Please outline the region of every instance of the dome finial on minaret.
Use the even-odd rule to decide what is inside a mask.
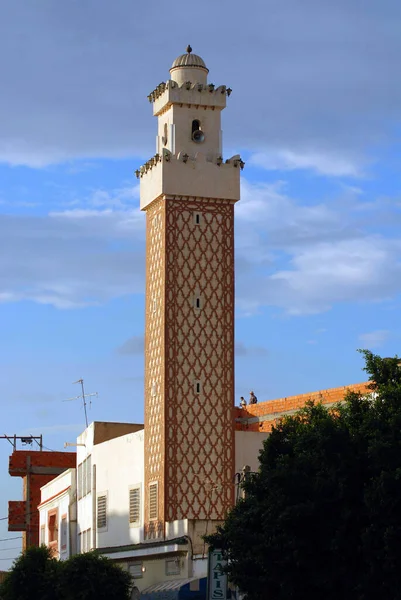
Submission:
[[[189,55],[192,51],[192,48],[189,44],[186,49],[186,51]]]

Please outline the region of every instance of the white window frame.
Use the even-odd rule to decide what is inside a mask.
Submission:
[[[40,528],[40,545],[44,545],[46,542],[46,525],[42,524]]]
[[[170,576],[179,575],[181,574],[181,561],[179,557],[175,557],[177,558],[169,558],[165,559],[165,572],[166,576]]]
[[[137,484],[129,487],[128,500],[129,505],[128,510],[129,526],[132,528],[139,527],[141,523],[141,516],[142,502],[141,504],[142,496],[141,484]],[[138,520],[132,521],[131,520],[131,492],[135,490],[139,491],[138,492],[139,496]]]
[[[134,562],[128,564],[128,570],[131,575],[134,579],[139,579],[143,577],[143,562]]]
[[[83,466],[83,462],[82,463],[78,464],[77,475],[77,492],[78,500],[80,500],[83,496],[83,481],[82,476]]]
[[[150,481],[148,490],[149,494],[148,498],[149,502],[149,521],[157,521],[159,516],[158,507],[159,509],[158,502],[158,482],[151,482]],[[155,516],[151,516],[151,506],[152,508],[151,499],[151,488],[155,488],[156,490],[156,512]]]
[[[108,525],[108,493],[106,492],[100,492],[97,494],[96,503],[96,518],[97,530],[98,532],[102,532],[107,531]],[[104,502],[105,506],[104,505],[105,515],[105,524],[103,525],[99,525],[99,500],[104,498]]]
[[[68,521],[67,514],[63,514],[61,517],[60,524],[60,544],[61,552],[66,552],[68,544]]]

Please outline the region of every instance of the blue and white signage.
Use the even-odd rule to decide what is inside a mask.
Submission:
[[[209,550],[208,571],[208,591],[207,600],[225,600],[227,597],[227,575],[223,572],[223,568],[228,564],[223,559],[221,550]]]

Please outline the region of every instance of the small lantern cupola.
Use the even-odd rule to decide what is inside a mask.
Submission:
[[[188,81],[192,83],[199,83],[205,85],[207,84],[207,75],[209,71],[207,68],[205,63],[201,57],[192,53],[192,49],[190,45],[187,45],[186,54],[183,54],[176,58],[170,70],[171,79],[180,85]]]

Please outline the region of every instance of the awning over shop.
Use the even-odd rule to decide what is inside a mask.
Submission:
[[[141,592],[140,600],[206,600],[207,577],[199,579],[195,578],[168,581],[152,585]]]

